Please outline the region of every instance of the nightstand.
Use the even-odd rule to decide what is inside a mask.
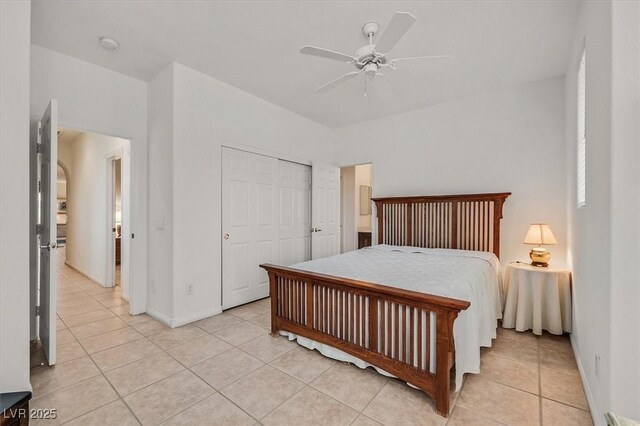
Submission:
[[[371,246],[372,244],[372,234],[370,230],[360,230],[359,228],[358,233],[358,249]]]
[[[518,331],[533,330],[534,334],[541,335],[543,330],[558,335],[564,332],[571,332],[571,275],[568,270],[550,267],[538,267],[522,263],[511,263],[507,265],[503,287],[505,298],[503,314],[503,328],[514,328]]]

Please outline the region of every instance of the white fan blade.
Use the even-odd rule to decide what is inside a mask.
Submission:
[[[381,37],[375,45],[375,51],[382,55],[387,55],[397,43],[405,34],[414,23],[416,20],[415,16],[407,12],[396,12],[387,26]]]
[[[353,57],[346,54],[341,53],[325,49],[307,45],[300,49],[300,53],[315,56],[327,58],[347,63],[352,63],[356,61],[356,58]]]
[[[343,75],[318,88],[313,93],[321,93],[325,92],[338,85],[359,75],[361,71],[354,71]]]
[[[386,76],[384,74],[372,80],[370,86],[375,94],[377,98],[383,101],[387,100],[393,97],[393,91],[391,86]]]
[[[390,61],[389,62],[390,65],[394,65],[398,62],[403,61],[420,60],[431,59],[450,59],[454,57],[451,55],[433,55],[431,56],[410,57],[400,58],[394,59]]]

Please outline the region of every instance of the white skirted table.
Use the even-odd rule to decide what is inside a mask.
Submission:
[[[518,332],[532,329],[534,334],[541,335],[543,330],[558,335],[564,332],[571,332],[571,273],[567,270],[548,267],[537,267],[522,263],[512,263],[507,265],[504,283],[505,304],[504,308],[503,323],[503,328],[515,328]]]

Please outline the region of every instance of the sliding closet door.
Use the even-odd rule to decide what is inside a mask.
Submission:
[[[267,275],[258,265],[262,263],[278,263],[279,258],[278,253],[278,159],[231,149],[223,148],[222,156],[223,260],[223,308],[228,308],[269,296]]]
[[[285,266],[309,260],[311,260],[311,167],[286,161],[279,160],[279,264]]]

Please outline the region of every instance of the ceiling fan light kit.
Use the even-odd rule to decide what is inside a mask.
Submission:
[[[354,56],[312,46],[304,46],[299,53],[336,60],[342,62],[353,64],[357,70],[343,75],[316,89],[313,93],[323,93],[344,82],[353,79],[364,71],[365,77],[365,87],[364,96],[367,96],[366,87],[366,78],[373,80],[384,76],[382,69],[386,68],[395,69],[398,61],[409,61],[427,59],[451,58],[451,55],[436,55],[400,58],[389,60],[387,56],[392,49],[416,21],[415,17],[407,12],[396,12],[382,35],[375,44],[374,37],[379,29],[379,25],[374,22],[367,23],[361,28],[364,35],[370,42],[357,50]],[[391,92],[386,79],[380,79],[387,92]]]

